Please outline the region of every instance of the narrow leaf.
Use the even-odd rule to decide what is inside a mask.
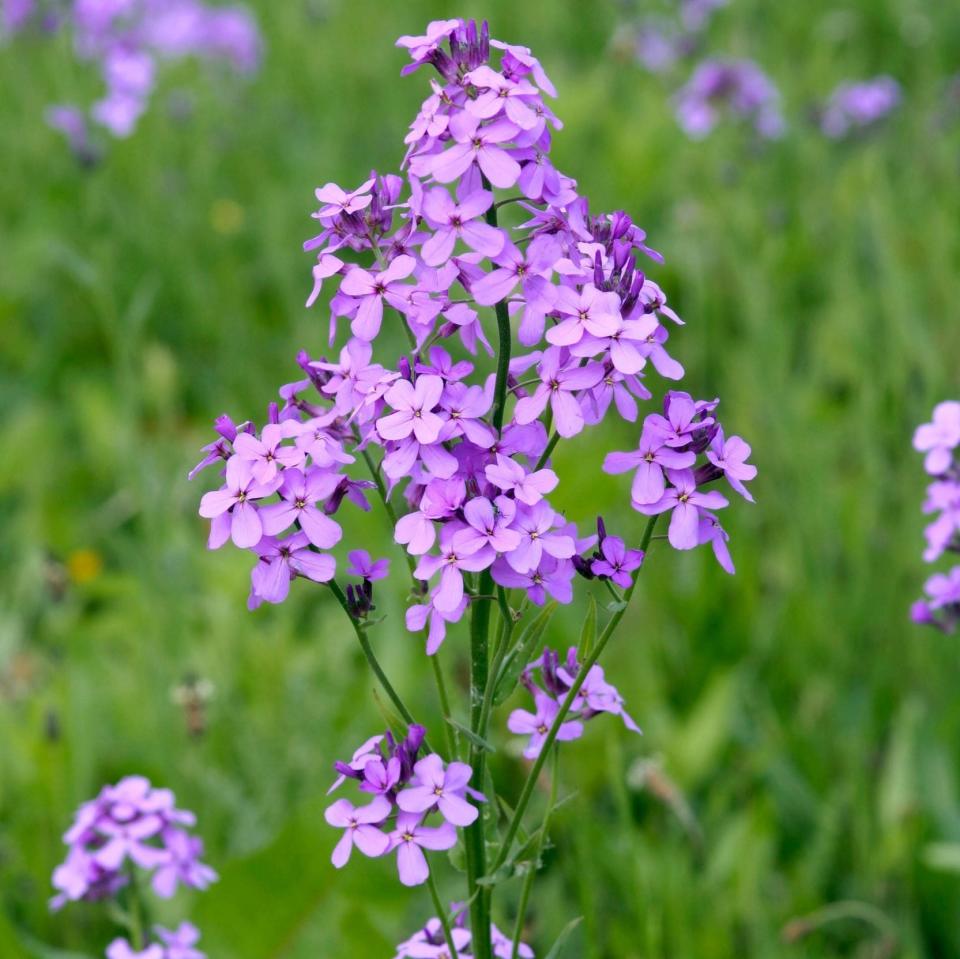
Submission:
[[[573,920],[565,927],[549,952],[546,954],[545,959],[558,959],[568,938],[576,928],[582,921],[584,917],[578,917]]]
[[[494,705],[501,705],[512,693],[516,687],[522,672],[529,662],[547,627],[557,607],[557,602],[551,602],[527,625],[513,650],[506,657],[497,680],[493,699]]]
[[[445,717],[446,722],[462,734],[475,746],[491,753],[496,753],[496,749],[493,745],[473,731],[466,725],[450,717]]]
[[[591,653],[596,639],[598,614],[596,601],[591,594],[586,616],[583,623],[578,648],[578,658],[582,663]]]

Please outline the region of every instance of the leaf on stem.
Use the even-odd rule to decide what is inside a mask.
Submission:
[[[501,705],[514,691],[519,681],[522,672],[529,662],[557,607],[557,602],[551,602],[529,623],[522,633],[516,645],[505,658],[497,679],[493,699],[494,705]]]
[[[552,947],[545,957],[545,959],[558,959],[566,942],[572,933],[582,921],[584,917],[577,917],[569,923],[562,931]]]
[[[597,635],[597,629],[598,613],[596,601],[591,594],[589,602],[587,613],[582,626],[578,648],[578,660],[582,662],[591,654]]]
[[[444,717],[447,723],[466,737],[468,741],[479,748],[491,753],[496,753],[496,748],[488,741],[472,730],[466,725],[450,717]]]

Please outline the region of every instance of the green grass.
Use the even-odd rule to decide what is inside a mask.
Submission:
[[[100,955],[110,933],[95,905],[48,914],[49,879],[72,808],[106,781],[137,770],[170,787],[196,812],[222,882],[206,894],[165,906],[166,919],[192,915],[217,959],[383,958],[431,912],[426,894],[401,890],[387,863],[359,861],[335,877],[328,861],[333,839],[321,816],[332,763],[382,724],[354,638],[324,591],[301,587],[283,608],[246,612],[248,561],[235,552],[207,553],[195,506],[203,487],[184,479],[218,412],[257,418],[279,384],[295,377],[295,352],[325,348],[326,316],[305,310],[312,189],[330,178],[349,185],[400,162],[403,133],[423,97],[425,76],[400,81],[393,39],[440,15],[489,15],[495,35],[532,46],[560,89],[557,161],[592,199],[594,209],[625,208],[646,228],[668,265],[651,271],[689,325],[672,339],[693,393],[722,397],[722,420],[754,444],[757,504],[728,511],[738,576],[727,578],[707,555],[653,550],[642,588],[607,661],[645,737],[601,721],[561,756],[565,787],[579,796],[561,809],[531,913],[530,935],[541,956],[572,916],[586,917],[567,954],[593,959],[960,955],[960,768],[956,641],[910,626],[906,613],[927,572],[920,563],[923,476],[909,436],[937,400],[957,395],[960,348],[960,129],[935,122],[960,43],[960,10],[899,0],[785,3],[737,0],[717,18],[713,50],[758,58],[782,88],[793,129],[783,141],[757,150],[734,128],[694,145],[675,128],[663,83],[608,53],[618,8],[610,3],[447,3],[258,2],[268,59],[254,83],[227,85],[192,65],[174,67],[135,137],[112,145],[101,166],[82,171],[41,119],[46,103],[96,89],[94,80],[57,45],[22,40],[0,51],[0,734],[0,955],[57,958]],[[805,121],[812,104],[841,80],[885,71],[903,82],[907,104],[884,128],[854,143],[825,143]],[[639,537],[623,480],[598,474],[603,453],[632,443],[631,429],[612,425],[558,451],[563,506],[585,524],[584,502]],[[422,641],[402,630],[399,583],[375,643],[405,696],[438,723]],[[170,692],[191,671],[215,684],[205,735],[191,738]],[[861,903],[791,945],[781,934],[791,920],[843,901]],[[506,745],[492,762],[509,795],[518,791],[524,767]],[[443,647],[444,664],[464,670],[465,630]],[[347,540],[381,537],[376,516],[348,525]],[[551,640],[559,646],[578,634],[575,615],[559,619]],[[184,90],[192,111],[176,120],[166,99]],[[456,873],[440,875],[452,896]]]

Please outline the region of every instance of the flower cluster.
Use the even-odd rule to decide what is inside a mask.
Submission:
[[[539,756],[550,728],[560,712],[561,704],[574,685],[581,670],[577,647],[570,647],[565,660],[561,661],[559,653],[548,648],[523,671],[522,682],[533,697],[535,712],[517,708],[508,716],[508,730],[518,735],[530,736],[523,753],[524,757],[531,760]],[[624,700],[615,687],[606,680],[603,668],[598,663],[589,669],[555,737],[559,741],[571,741],[581,738],[584,730],[584,722],[602,713],[609,713],[620,716],[628,730],[639,733],[640,729],[624,708]]]
[[[259,64],[261,41],[258,29],[251,15],[242,7],[210,7],[200,0],[117,0],[107,3],[97,0],[74,0],[43,21],[49,32],[64,30],[70,31],[77,58],[97,64],[107,92],[87,110],[76,106],[58,105],[48,109],[48,123],[65,134],[74,152],[86,158],[93,154],[89,120],[118,138],[131,135],[143,114],[154,89],[159,66],[166,61],[191,56],[228,62],[239,73],[253,72]],[[8,0],[3,13],[7,30],[22,29],[36,12],[36,5],[26,0]]]
[[[429,73],[430,92],[406,134],[400,173],[371,173],[355,188],[329,182],[316,189],[315,231],[303,246],[314,259],[307,306],[327,309],[330,355],[297,357],[303,377],[282,387],[260,427],[223,416],[191,477],[210,465],[220,469],[220,487],[201,498],[200,515],[210,520],[209,547],[232,544],[255,554],[249,607],[285,599],[295,578],[330,584],[387,696],[410,723],[406,738],[375,736],[337,767],[336,790],[352,779],[365,801],[335,800],[325,818],[342,832],[332,862],[342,868],[354,851],[371,858],[396,853],[400,881],[413,887],[431,879],[425,851],[451,849],[464,828],[471,920],[429,922],[398,954],[440,957],[465,947],[482,959],[513,957],[512,944],[491,926],[490,889],[477,887],[481,877],[501,875],[533,788],[526,787],[499,844],[488,841],[470,782],[488,784],[484,771],[490,713],[521,679],[534,694],[537,713],[513,712],[508,726],[530,736],[531,783],[536,781],[547,741],[576,739],[587,719],[606,711],[637,729],[596,660],[622,616],[660,513],[670,515],[667,539],[678,550],[709,543],[725,569],[733,569],[716,513],[728,499],[711,485],[723,480],[749,500],[744,484],[756,475],[744,440],[726,437],[716,418],[717,401],[699,401],[673,388],[685,372],[672,353],[671,335],[684,324],[648,272],[663,260],[626,212],[596,213],[551,157],[552,138],[562,124],[548,104],[557,91],[530,49],[491,39],[486,24],[453,19],[430,22],[425,33],[397,41],[411,59],[402,74]],[[426,653],[433,655],[468,611],[471,617],[469,764],[424,749],[424,734],[383,672],[369,643],[374,582],[387,574],[387,563],[355,549],[345,572],[359,580],[343,590],[335,578],[341,527],[334,517],[345,499],[366,510],[373,489],[411,574],[406,627],[426,634]],[[642,534],[611,535],[599,519],[596,535],[583,535],[552,498],[560,483],[554,448],[613,417],[634,425],[638,449],[607,456],[607,473],[635,472],[631,502],[645,518]],[[583,660],[546,651],[532,666],[528,660],[553,609],[531,615],[520,639],[512,631],[530,606],[572,602],[577,576],[601,582],[618,601],[594,648]],[[486,648],[494,599],[501,619],[496,650]],[[654,387],[663,398],[652,412],[640,414]],[[435,659],[440,703],[448,709],[441,668]],[[490,818],[502,813],[491,794]]]
[[[398,945],[395,959],[451,959],[443,928],[440,920],[435,917],[428,920],[425,926],[404,942]],[[495,924],[491,923],[491,938],[493,954],[497,959],[534,959],[534,952],[527,943],[520,942],[514,952],[512,940],[501,931]],[[451,932],[453,944],[460,959],[471,959],[471,944],[472,936],[467,925],[467,914],[465,909],[461,907],[456,912]]]
[[[754,499],[743,484],[757,476],[756,467],[746,462],[752,448],[739,436],[727,437],[713,414],[719,401],[696,401],[687,393],[669,390],[665,395],[662,414],[650,414],[645,418],[638,447],[635,451],[610,453],[605,460],[602,469],[613,474],[635,470],[631,490],[631,502],[634,509],[647,516],[670,512],[668,539],[673,548],[684,551],[709,542],[721,566],[729,573],[735,572],[727,547],[728,537],[713,511],[728,506],[728,500],[717,490],[702,491],[703,486],[721,477],[741,496],[751,503]]]
[[[882,75],[863,82],[841,84],[830,96],[822,112],[820,120],[823,133],[832,138],[841,138],[855,131],[870,127],[888,115],[899,105],[901,98],[900,84],[890,76]]]
[[[946,401],[934,407],[932,421],[917,427],[912,444],[916,450],[925,454],[924,467],[933,480],[928,487],[923,513],[936,515],[925,531],[927,547],[923,555],[925,562],[935,562],[946,552],[960,552],[960,457],[956,454],[960,445],[960,401]],[[912,607],[911,614],[914,622],[933,625],[946,632],[952,632],[960,621],[960,564],[947,573],[938,573],[930,577],[925,584],[926,599],[918,600]]]
[[[354,190],[329,183],[317,190],[319,233],[304,245],[317,256],[308,306],[317,303],[325,286],[337,284],[329,302],[331,344],[346,322],[350,333],[336,360],[299,358],[307,378],[284,388],[261,433],[223,417],[203,463],[226,461],[224,488],[204,496],[200,514],[212,519],[211,547],[231,541],[258,554],[251,605],[283,599],[294,576],[326,582],[335,574],[329,550],[341,536],[331,516],[346,495],[364,507],[363,480],[349,480],[342,471],[359,450],[369,465],[377,448],[386,496],[402,486],[407,508],[395,524],[395,538],[414,560],[422,598],[407,611],[408,628],[428,631],[427,652],[434,653],[469,605],[472,578],[486,570],[499,587],[524,590],[532,603],[573,601],[574,557],[593,545],[548,500],[560,480],[549,463],[553,444],[601,422],[613,411],[632,423],[638,419],[638,402],[652,397],[644,379],[648,365],[668,381],[682,378],[684,368],[668,353],[669,326],[681,323],[659,286],[640,269],[636,257],[660,263],[641,229],[623,212],[592,216],[573,179],[556,170],[550,159],[551,135],[561,125],[543,99],[556,91],[530,50],[490,40],[485,26],[452,20],[433,22],[425,35],[400,38],[413,60],[406,73],[431,65],[439,76],[406,138],[405,177],[373,174]],[[646,513],[676,508],[671,543],[691,547],[689,516],[695,517],[693,540],[718,544],[724,536],[705,512],[727,504],[722,497],[699,489],[723,474],[723,467],[690,471],[696,453],[724,440],[704,405],[688,410],[680,394],[669,393],[665,402],[667,486],[664,502],[634,497]],[[526,350],[511,357],[499,396],[492,376],[471,383],[475,363],[455,357],[437,341],[457,338],[468,354],[490,349],[480,310],[496,306],[502,352],[510,353],[509,327]],[[412,351],[389,367],[373,361],[373,346],[384,328],[409,336]],[[495,188],[512,189],[523,217],[512,231],[497,226]],[[373,259],[368,267],[352,261],[357,253]],[[615,572],[622,585],[628,573],[621,563]]]
[[[230,541],[236,546],[252,551],[257,558],[251,574],[250,608],[255,610],[262,602],[279,603],[287,597],[291,581],[298,576],[322,583],[333,579],[336,561],[326,551],[340,541],[343,529],[332,518],[346,497],[363,509],[369,509],[363,490],[375,486],[371,481],[353,482],[341,472],[355,458],[343,451],[344,428],[298,398],[314,382],[309,378],[281,389],[285,405],[271,404],[268,423],[258,432],[249,422],[237,426],[225,415],[216,422],[220,439],[206,447],[205,456],[190,475],[213,463],[224,462],[224,486],[203,496],[199,513],[212,521],[207,545],[213,550]],[[370,570],[363,580],[367,587],[383,570]],[[363,595],[373,597],[369,587]]]
[[[406,886],[420,886],[429,877],[429,868],[423,850],[450,850],[457,842],[457,827],[463,828],[473,823],[479,815],[478,808],[467,801],[467,796],[482,801],[483,797],[469,786],[472,768],[461,762],[444,763],[440,756],[432,753],[417,759],[425,734],[424,728],[413,724],[403,742],[397,742],[389,732],[370,738],[355,751],[349,763],[337,761],[335,768],[339,775],[329,792],[334,792],[350,778],[356,782],[360,791],[373,798],[357,807],[347,799],[337,799],[324,813],[329,825],[345,830],[332,855],[332,864],[339,869],[346,865],[355,846],[365,856],[373,858],[396,852],[399,880]],[[433,813],[440,817],[439,825],[426,825]]]
[[[135,888],[130,879],[137,869],[149,874],[152,891],[163,899],[172,897],[180,885],[202,891],[218,878],[214,870],[202,862],[203,841],[188,830],[196,823],[194,814],[177,808],[171,790],[153,787],[144,776],[127,776],[115,785],[105,786],[97,797],[81,805],[63,841],[69,846],[66,860],[54,870],[52,881],[57,893],[50,906],[58,910],[71,901],[108,899]],[[200,935],[188,922],[174,932],[158,928],[155,941],[142,953],[124,939],[115,940],[108,951],[108,959],[125,959],[142,956],[146,959],[203,959],[193,947]]]
[[[676,16],[645,16],[621,24],[614,41],[616,47],[628,50],[638,63],[651,73],[663,73],[694,54],[701,42],[704,33],[717,10],[728,5],[728,0],[681,0],[675,11]]]
[[[700,63],[687,83],[676,95],[675,103],[678,122],[687,135],[695,139],[703,138],[713,130],[725,112],[750,124],[758,135],[767,139],[776,139],[783,135],[786,125],[781,111],[779,90],[756,62],[749,60],[732,60],[708,59]]]

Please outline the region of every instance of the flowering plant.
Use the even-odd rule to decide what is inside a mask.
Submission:
[[[523,826],[536,784],[548,758],[555,765],[558,742],[578,739],[588,719],[610,712],[638,731],[598,661],[626,612],[660,516],[668,517],[667,541],[681,551],[709,543],[724,570],[734,569],[717,514],[729,501],[713,484],[721,480],[749,501],[750,447],[737,436],[726,436],[716,417],[717,404],[671,389],[639,425],[636,449],[610,452],[602,466],[610,474],[632,473],[630,503],[645,519],[641,534],[609,535],[601,518],[588,536],[549,502],[560,480],[552,465],[555,447],[614,414],[638,424],[639,402],[651,400],[647,364],[669,382],[681,379],[684,368],[668,353],[669,326],[683,325],[660,288],[637,264],[662,262],[626,212],[592,215],[574,180],[557,170],[550,157],[552,135],[562,124],[544,100],[557,92],[531,50],[490,39],[486,25],[456,19],[432,22],[424,35],[399,38],[411,59],[404,76],[432,66],[431,92],[407,133],[402,175],[373,173],[354,190],[327,183],[316,191],[319,232],[304,245],[316,258],[308,307],[331,285],[329,345],[346,335],[336,358],[298,356],[303,378],[283,386],[262,427],[222,416],[197,468],[221,465],[223,484],[202,497],[199,513],[210,521],[209,547],[233,544],[254,554],[249,607],[283,601],[298,578],[326,585],[342,607],[371,667],[398,714],[398,726],[362,744],[337,770],[336,791],[351,781],[362,804],[340,797],[325,811],[328,823],[344,832],[333,850],[333,865],[344,867],[355,849],[369,858],[394,855],[401,883],[428,886],[437,915],[399,949],[398,956],[532,956],[520,937],[556,794],[557,775],[540,829]],[[370,496],[378,498],[410,575],[407,629],[424,633],[447,726],[441,753],[386,675],[372,647],[374,582],[388,575],[388,561],[352,551],[346,589],[336,579],[341,506],[371,509]],[[524,754],[532,764],[515,808],[505,811],[486,767],[493,711],[522,684],[531,694],[533,710],[514,709],[506,725],[529,739]],[[541,644],[556,604],[571,604],[578,575],[609,593],[604,622],[593,599],[580,645],[563,656]],[[450,628],[469,617],[469,724],[453,720],[449,687],[437,656]],[[467,900],[446,908],[425,853],[450,850],[462,840]],[[518,873],[525,875],[510,937],[492,923],[495,887]],[[406,336],[408,351],[379,363],[373,348]],[[523,212],[510,231],[498,219],[510,206]],[[496,320],[493,347],[482,316],[490,307]]]
[[[960,444],[960,401],[945,401],[934,407],[932,421],[917,427],[913,441],[915,449],[925,454],[924,465],[926,471],[933,479],[928,487],[923,513],[936,515],[925,531],[927,547],[923,554],[925,562],[935,563],[945,552],[960,552],[960,459],[956,456]],[[928,579],[925,585],[926,598],[917,601],[910,612],[915,623],[932,625],[946,632],[953,632],[960,620],[960,565],[956,565],[947,573],[936,573]]]
[[[107,948],[106,959],[205,959],[195,947],[200,933],[190,922],[184,922],[175,930],[149,926],[147,904],[141,888],[141,879],[148,875],[153,894],[168,900],[180,885],[202,891],[218,878],[216,872],[201,861],[203,841],[188,831],[196,823],[194,813],[176,808],[172,791],[153,787],[143,776],[127,776],[115,785],[105,786],[96,798],[81,805],[63,839],[69,848],[65,861],[55,869],[52,879],[57,894],[51,901],[51,908],[58,910],[69,902],[106,900],[113,916],[129,936],[115,939]]]

